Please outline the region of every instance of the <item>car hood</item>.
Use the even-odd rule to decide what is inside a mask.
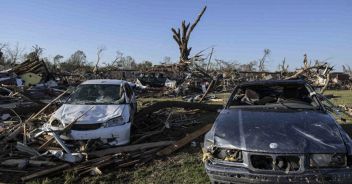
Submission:
[[[337,126],[334,120],[329,114],[318,111],[307,110],[301,111],[296,110],[268,109],[224,109],[219,115],[212,130],[214,144],[219,147],[239,149],[258,152],[277,153],[346,153],[346,148]]]
[[[79,119],[76,124],[89,124],[102,123],[110,119],[115,117],[122,116],[124,120],[128,120],[128,114],[127,110],[124,109],[128,108],[126,104],[112,105],[78,105],[68,104],[64,104],[52,115],[51,120],[57,119],[61,121],[64,125],[66,125],[72,122],[76,119],[79,118]],[[80,119],[79,117],[83,114],[84,114]]]

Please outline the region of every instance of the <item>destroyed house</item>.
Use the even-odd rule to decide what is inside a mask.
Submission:
[[[138,72],[138,70],[130,69],[120,69],[116,70],[113,70],[109,72],[110,78],[116,79],[129,80],[135,80]]]
[[[350,81],[350,76],[348,74],[341,72],[333,72],[330,74],[331,82],[334,83],[348,83],[349,79]]]
[[[271,72],[261,71],[263,72],[257,71],[240,71],[239,74],[240,78],[243,79],[245,80],[243,81],[251,81],[265,79],[270,80],[268,79],[273,79],[278,80],[276,79],[281,79],[281,73],[279,72]]]

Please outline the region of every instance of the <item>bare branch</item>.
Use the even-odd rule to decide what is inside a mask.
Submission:
[[[194,23],[192,25],[187,35],[187,40],[189,40],[190,35],[192,31],[193,31],[195,27],[198,23],[203,15],[207,8],[207,6],[205,6],[202,10],[200,14],[198,16]]]
[[[18,41],[15,46],[13,47],[15,48],[7,47],[6,46],[6,51],[12,64],[15,64],[22,55],[25,49],[20,47]]]

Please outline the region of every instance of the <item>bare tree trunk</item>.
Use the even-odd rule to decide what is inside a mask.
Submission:
[[[20,47],[18,42],[12,50],[10,47],[7,47],[7,53],[10,58],[11,61],[11,65],[14,65],[16,63],[18,59],[22,54],[24,50],[24,48],[20,48]]]
[[[189,59],[190,52],[192,48],[190,47],[189,49],[188,44],[188,42],[190,38],[191,33],[200,20],[205,11],[207,7],[205,6],[200,13],[194,23],[190,26],[190,23],[186,24],[185,20],[182,21],[181,28],[177,28],[177,30],[174,28],[171,29],[173,33],[173,39],[175,40],[179,47],[180,55],[180,63],[184,63],[190,60]],[[181,34],[181,30],[182,28],[182,32]]]
[[[106,47],[102,46],[98,48],[97,53],[97,61],[95,66],[93,70],[93,73],[96,74],[98,70],[98,66],[101,58],[101,53],[106,49],[104,48]]]
[[[259,71],[264,71],[265,67],[265,60],[266,58],[270,53],[271,52],[270,49],[264,49],[264,54],[262,58],[262,59],[259,60],[260,64],[259,62]]]

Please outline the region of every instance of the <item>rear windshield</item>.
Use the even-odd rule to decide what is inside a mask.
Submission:
[[[124,99],[122,97],[121,99],[120,89],[120,85],[102,84],[86,84],[84,85],[79,85],[76,90],[71,96],[68,100],[67,103],[72,104],[117,104],[124,103]]]

